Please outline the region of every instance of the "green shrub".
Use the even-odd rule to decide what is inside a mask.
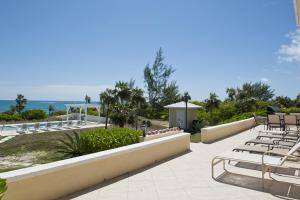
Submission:
[[[32,110],[28,110],[22,113],[22,118],[28,120],[37,120],[44,119],[48,116],[47,115],[43,110],[34,109]]]
[[[219,112],[221,120],[225,120],[230,118],[234,116],[237,113],[236,104],[234,101],[230,101],[228,102],[224,102],[220,104],[219,108]]]
[[[99,115],[97,109],[93,108],[89,108],[88,107],[87,112],[88,115],[97,116]]]
[[[5,191],[6,193],[7,188],[6,181],[5,180],[0,178],[0,200],[3,198]]]
[[[22,119],[21,115],[16,113],[17,114],[10,114],[4,113],[0,113],[0,121],[21,121]]]
[[[289,108],[281,108],[281,112],[288,113],[286,114],[295,113],[300,113],[300,108],[295,107],[291,107]]]
[[[238,121],[246,119],[253,117],[253,113],[254,113],[258,116],[262,116],[266,115],[264,111],[258,111],[256,112],[249,112],[236,115],[229,119],[223,121],[221,124],[228,123],[236,121]]]
[[[113,128],[111,129],[97,129],[89,131],[80,135],[83,151],[86,153],[92,153],[106,150],[115,148],[132,144],[140,142],[139,141],[139,136],[141,135],[141,131],[138,131],[126,128]]]

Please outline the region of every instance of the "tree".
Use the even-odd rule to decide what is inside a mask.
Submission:
[[[243,100],[253,98],[260,101],[268,101],[272,99],[274,95],[274,90],[271,89],[269,85],[266,84],[261,82],[251,83],[252,82],[248,83],[247,82],[243,84],[241,88],[237,88],[237,92],[236,97],[237,100]]]
[[[172,66],[163,63],[164,59],[163,55],[162,54],[162,49],[160,48],[156,53],[156,58],[151,68],[148,63],[144,69],[144,78],[148,94],[148,99],[151,106],[157,108],[162,108],[161,102],[164,92],[168,85],[168,79],[170,78],[171,74],[175,72],[175,71]],[[175,83],[175,81],[172,86],[173,88]]]
[[[228,96],[228,99],[231,101],[235,100],[236,94],[236,89],[232,88],[228,88],[227,87],[226,92]]]
[[[214,93],[210,93],[209,96],[209,98],[205,100],[205,107],[207,111],[211,112],[215,109],[218,108],[221,102],[221,100],[219,100],[217,95]]]
[[[299,93],[294,101],[294,103],[296,107],[300,107],[300,93]]]
[[[100,94],[101,101],[102,101],[106,108],[106,114],[105,129],[107,129],[108,119],[109,114],[111,105],[115,102],[114,91],[111,89],[106,89],[105,91]]]
[[[185,123],[186,121],[185,126],[186,131],[187,129],[187,115],[188,105],[188,101],[192,99],[191,98],[188,92],[185,92],[182,98],[182,99],[185,103]]]
[[[141,106],[141,104],[145,102],[145,99],[143,95],[144,91],[143,90],[138,88],[134,88],[133,90],[132,88],[131,99],[131,103],[133,104],[133,108],[135,108],[134,111],[135,119],[134,124],[135,122],[136,129],[137,131],[138,125],[138,113]]]
[[[91,102],[91,97],[90,97],[87,95],[85,95],[85,102],[86,104],[90,104]]]
[[[118,81],[115,85],[115,91],[114,89],[115,96],[119,101],[121,104],[125,103],[130,99],[131,93],[131,88],[130,90],[128,82],[120,81]]]
[[[21,113],[24,109],[27,103],[27,99],[23,96],[25,95],[19,94],[18,93],[16,100],[16,111],[19,113]]]
[[[175,81],[172,81],[163,91],[163,95],[161,101],[162,105],[166,105],[170,104],[175,103],[181,100],[181,94],[180,96],[179,91],[178,86],[177,86]]]
[[[294,103],[292,99],[286,96],[285,97],[283,96],[277,96],[274,101],[275,103],[276,104],[281,107],[282,106],[287,108],[293,106]]]
[[[54,106],[50,104],[48,107],[48,112],[50,116],[54,111],[55,110]]]

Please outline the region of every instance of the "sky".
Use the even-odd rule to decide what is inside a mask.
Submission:
[[[19,92],[29,99],[34,100],[83,100],[86,93],[94,100],[99,99],[98,94],[106,88],[113,86],[116,81],[135,79],[138,86],[144,87],[143,70],[147,63],[152,64],[157,50],[161,47],[165,58],[165,63],[173,66],[176,70],[169,80],[176,80],[181,92],[188,91],[193,100],[202,100],[208,97],[210,92],[215,92],[223,100],[226,96],[225,91],[227,87],[237,87],[246,82],[262,81],[268,84],[275,90],[275,94],[295,98],[300,91],[300,30],[296,27],[293,4],[292,0],[181,0],[90,0],[86,1],[82,0],[0,0],[0,99],[14,99]]]

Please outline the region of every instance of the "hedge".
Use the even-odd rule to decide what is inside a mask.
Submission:
[[[0,113],[0,121],[18,121],[22,120],[22,118],[20,114],[12,114]]]
[[[22,113],[22,118],[28,120],[38,120],[47,118],[47,114],[42,110],[35,109],[31,110],[26,110],[26,111]]]
[[[139,141],[139,136],[141,135],[141,131],[137,131],[132,129],[124,128],[112,128],[110,129],[97,129],[88,131],[80,135],[81,142],[82,148],[85,153],[92,153],[106,150],[115,148],[132,144],[140,142]]]

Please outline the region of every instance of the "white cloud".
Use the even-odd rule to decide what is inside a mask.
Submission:
[[[80,100],[84,100],[84,96],[87,94],[91,97],[93,101],[98,101],[99,97],[99,93],[107,88],[112,88],[108,85],[47,85],[31,86],[13,85],[7,86],[0,85],[0,99],[14,99],[18,93],[24,94],[27,99],[34,100],[73,100],[75,101]]]
[[[266,78],[267,77],[263,77],[259,80],[262,82],[270,82],[270,79]]]
[[[279,61],[283,62],[287,62],[292,63],[292,62],[300,64],[300,29],[298,29],[294,32],[292,32],[287,35],[287,36],[290,40],[288,44],[281,45],[281,46],[277,53]]]

